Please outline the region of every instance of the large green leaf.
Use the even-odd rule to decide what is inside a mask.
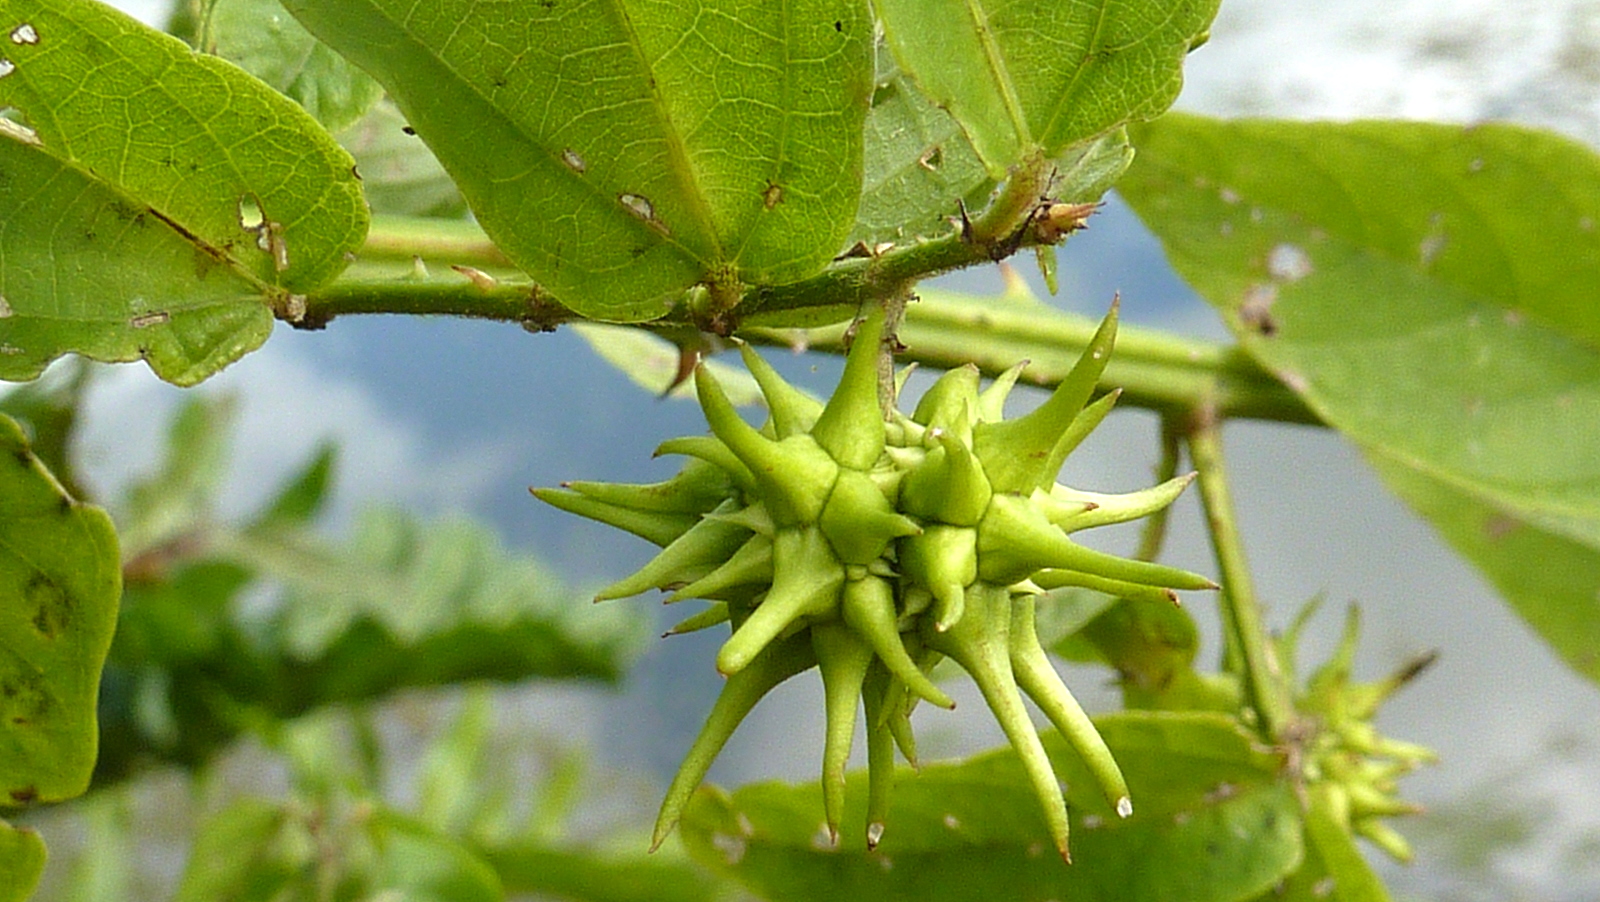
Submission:
[[[828,848],[817,785],[755,784],[729,795],[713,788],[699,792],[681,822],[687,843],[699,859],[734,875],[768,898],[779,900],[916,900],[920,902],[1009,899],[1146,900],[1201,902],[1251,898],[1269,888],[1300,864],[1301,828],[1294,794],[1276,780],[1277,763],[1222,715],[1137,712],[1109,716],[1096,721],[1126,775],[1136,804],[1132,818],[1118,820],[1079,761],[1053,732],[1044,739],[1058,773],[1063,774],[1073,812],[1072,865],[1064,865],[1054,852],[1017,760],[1009,750],[985,754],[959,764],[926,766],[919,774],[904,769],[898,777],[887,831],[875,852],[861,850],[857,833],[839,849]],[[853,775],[846,823],[864,822],[864,774]]]
[[[1181,86],[1181,65],[1186,54],[1204,36],[1217,9],[1217,0],[1096,0],[1068,3],[1040,0],[881,0],[875,5],[886,26],[888,43],[903,68],[960,123],[993,178],[1004,178],[1010,168],[1035,151],[1052,158],[1070,146],[1128,123],[1157,116],[1173,102]]]
[[[871,25],[861,0],[789,0],[767,3],[709,0],[691,6],[630,0],[565,5],[527,0],[489,4],[466,0],[289,0],[286,4],[310,30],[378,77],[457,181],[483,226],[510,258],[568,305],[590,316],[629,321],[659,317],[693,284],[780,283],[814,274],[839,251],[854,219],[861,179],[861,130],[871,84]]]
[[[86,789],[97,754],[96,701],[101,671],[115,624],[121,574],[116,537],[110,520],[102,510],[81,504],[67,495],[31,453],[16,422],[0,415],[0,804],[15,805],[72,798]]]
[[[1600,676],[1591,650],[1600,643],[1600,448],[1593,425],[1600,421],[1600,311],[1592,290],[1600,281],[1600,160],[1581,146],[1549,134],[1508,126],[1460,127],[1411,123],[1217,122],[1189,116],[1171,116],[1136,131],[1140,156],[1119,188],[1164,243],[1175,268],[1221,311],[1245,349],[1302,396],[1320,416],[1386,462],[1380,469],[1506,592],[1513,604],[1584,673]],[[1548,571],[1558,556],[1568,564],[1563,591],[1549,595],[1523,569]],[[1586,633],[1563,632],[1583,623]]]
[[[0,71],[0,106],[15,110],[0,142],[0,378],[31,379],[54,357],[71,350],[102,360],[147,359],[159,376],[184,385],[198,381],[260,344],[270,331],[272,311],[291,312],[293,298],[335,276],[364,235],[368,218],[351,160],[309,116],[288,100],[224,61],[196,54],[180,42],[90,0],[2,0],[0,18],[10,30]]]
[[[304,109],[330,130],[337,131],[353,123],[374,106],[384,94],[381,86],[359,69],[313,37],[286,12],[279,0],[213,0],[205,20],[206,30],[200,37],[202,49],[235,63],[300,104]]]

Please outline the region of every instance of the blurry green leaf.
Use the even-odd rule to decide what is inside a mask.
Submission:
[[[25,902],[30,898],[42,875],[46,862],[47,854],[45,845],[37,833],[31,829],[14,827],[0,819],[0,902]]]
[[[681,350],[671,342],[638,328],[589,323],[576,323],[571,326],[601,357],[628,376],[636,384],[659,397],[671,387],[670,397],[692,400],[696,396],[693,379],[680,379],[682,358]],[[755,381],[742,366],[734,367],[713,358],[703,363],[718,379],[736,406],[753,406],[765,404],[764,399]]]
[[[466,204],[454,182],[422,140],[414,134],[408,134],[406,119],[390,101],[384,100],[372,108],[366,115],[337,134],[339,141],[355,158],[367,199],[375,215],[391,215],[462,218],[467,210]]]
[[[280,839],[287,818],[281,803],[246,797],[237,800],[204,820],[195,831],[195,841],[189,852],[189,861],[172,902],[266,902],[281,898],[281,890],[295,879],[303,864],[285,849]]]
[[[147,360],[158,376],[182,384],[196,383],[260,344],[270,331],[273,306],[287,311],[292,294],[313,289],[339,272],[366,232],[367,213],[349,156],[300,108],[225,62],[197,54],[178,41],[91,0],[3,0],[0,17],[14,29],[6,49],[7,75],[0,79],[0,106],[16,110],[0,146],[0,377],[29,379],[54,357],[72,350],[100,360]]]
[[[791,0],[763,5],[710,0],[690,12],[678,5],[619,0],[579,7],[525,0],[494,4],[449,0],[419,6],[406,0],[288,0],[287,5],[311,31],[374,74],[455,178],[483,227],[513,261],[565,303],[586,315],[626,322],[663,315],[686,289],[701,281],[767,283],[793,281],[816,273],[839,251],[854,219],[860,190],[862,124],[870,91],[872,27],[864,4],[850,0]]]
[[[71,495],[82,495],[72,472],[71,450],[78,420],[79,402],[90,380],[91,370],[86,361],[74,360],[55,367],[34,381],[14,386],[0,395],[0,413],[11,416],[24,428],[33,451]]]
[[[432,827],[457,835],[475,832],[479,816],[491,803],[492,796],[509,794],[504,768],[488,768],[487,743],[494,714],[492,699],[483,687],[474,687],[463,696],[460,712],[448,727],[429,744],[420,765],[418,818]]]
[[[383,94],[382,87],[358,68],[310,35],[283,7],[278,0],[212,0],[201,49],[231,61],[289,97],[332,132],[352,124],[376,104]]]
[[[1320,416],[1366,448],[1388,480],[1500,586],[1517,609],[1583,673],[1600,674],[1600,448],[1592,425],[1600,420],[1600,311],[1592,292],[1600,277],[1600,157],[1567,139],[1511,126],[1460,127],[1414,123],[1219,122],[1173,115],[1136,132],[1140,157],[1118,188],[1163,241],[1175,268],[1221,311],[1244,348],[1301,395]]]
[[[733,875],[774,900],[977,900],[1050,898],[1126,902],[1242,900],[1266,891],[1299,864],[1302,852],[1298,806],[1291,790],[1277,781],[1277,764],[1229,719],[1220,715],[1139,712],[1107,716],[1096,721],[1127,777],[1134,800],[1134,816],[1119,821],[1076,758],[1053,732],[1044,738],[1058,773],[1064,775],[1073,816],[1072,865],[1056,857],[1015,755],[1008,750],[899,775],[884,839],[875,852],[862,851],[860,834],[847,827],[841,849],[827,848],[817,785],[755,784],[729,794],[704,788],[691,803],[682,825],[688,845],[698,859]],[[853,774],[846,824],[864,823],[865,774]]]
[[[195,395],[185,398],[168,427],[162,456],[155,471],[131,485],[121,512],[123,545],[130,560],[199,527],[210,520],[216,495],[226,471],[229,457],[229,440],[235,405],[232,397]]]
[[[499,902],[506,897],[497,874],[484,860],[453,839],[395,812],[380,809],[367,823],[370,836],[378,851],[379,858],[374,883],[375,892],[391,891],[409,902]]]
[[[1389,902],[1390,896],[1361,854],[1348,830],[1336,820],[1329,808],[1327,795],[1314,787],[1310,793],[1311,802],[1304,814],[1306,855],[1303,864],[1278,887],[1260,897],[1261,902],[1381,902]]]
[[[508,892],[558,898],[575,902],[710,902],[724,895],[718,881],[686,862],[674,862],[659,854],[653,856],[613,854],[581,849],[564,849],[530,842],[487,849],[483,854],[498,873]]]
[[[304,525],[314,519],[323,508],[330,490],[334,466],[337,458],[337,446],[330,441],[324,441],[302,470],[287,481],[255,522],[256,527]]]
[[[0,799],[13,806],[75,797],[87,787],[96,755],[96,701],[100,675],[115,624],[121,577],[116,534],[105,512],[70,498],[32,455],[16,422],[0,415]]]
[[[60,891],[60,897],[77,902],[127,902],[135,898],[132,891],[137,869],[137,858],[134,853],[134,831],[129,797],[125,792],[96,792],[74,805],[84,829],[83,842],[69,869],[65,885]]]
[[[902,69],[917,80],[931,100],[948,110],[962,126],[993,179],[1005,178],[1009,169],[1037,150],[1050,159],[1073,145],[1128,123],[1157,116],[1173,102],[1181,86],[1181,65],[1190,48],[1205,34],[1217,9],[1217,0],[1099,0],[1083,3],[1062,3],[1049,0],[1003,3],[974,0],[879,0],[875,6],[885,25],[888,42]]]

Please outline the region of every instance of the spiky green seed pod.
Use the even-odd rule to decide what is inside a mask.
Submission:
[[[1115,404],[1115,392],[1089,404],[1116,337],[1115,304],[1082,358],[1052,396],[1033,413],[1005,421],[1003,403],[1022,370],[1014,367],[981,393],[978,370],[969,366],[946,372],[907,417],[879,399],[884,317],[876,310],[859,323],[839,387],[825,405],[791,387],[748,346],[740,350],[769,404],[770,420],[759,430],[742,419],[708,370],[697,370],[695,385],[712,434],[671,440],[657,452],[689,455],[683,475],[656,486],[608,487],[587,482],[535,494],[561,508],[627,529],[666,547],[644,569],[601,592],[601,598],[623,597],[656,588],[714,603],[673,630],[678,633],[729,621],[733,632],[715,658],[728,683],[668,792],[654,836],[659,844],[736,724],[769,689],[798,671],[818,665],[825,685],[827,732],[822,779],[826,828],[836,837],[859,700],[866,708],[869,773],[866,842],[873,847],[884,837],[895,745],[915,763],[909,714],[919,699],[950,708],[954,703],[926,674],[946,655],[971,674],[1020,757],[1061,855],[1068,856],[1065,800],[1022,699],[1025,693],[1070,741],[1120,815],[1132,811],[1125,784],[1103,741],[1055,672],[1033,629],[1035,594],[1047,587],[1079,585],[1155,603],[1171,603],[1176,589],[1215,589],[1211,580],[1173,568],[1115,557],[1075,543],[1068,532],[1147,515],[1169,504],[1188,482],[1186,478],[1127,495],[1088,494],[1054,483],[1063,460]]]

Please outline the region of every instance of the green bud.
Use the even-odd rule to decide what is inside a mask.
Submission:
[[[674,602],[689,598],[718,599],[726,600],[722,594],[730,590],[756,585],[765,586],[772,582],[774,575],[773,540],[757,533],[752,536],[717,568],[704,576],[678,589],[667,601]]]
[[[977,460],[954,436],[943,430],[934,430],[929,432],[938,443],[903,480],[901,507],[912,515],[956,526],[976,526],[988,506],[992,493],[987,478]]]
[[[837,615],[845,575],[843,567],[818,527],[812,526],[781,529],[774,538],[773,558],[774,572],[772,587],[744,623],[738,626],[719,652],[716,663],[719,672],[729,675],[739,672],[779,635],[809,619],[830,619]]]
[[[748,344],[741,344],[739,349],[746,367],[755,379],[766,401],[771,415],[775,436],[780,439],[807,432],[816,421],[822,410],[822,403],[790,385],[758,354]]]
[[[1080,491],[1057,484],[1047,492],[1035,492],[1033,500],[1054,524],[1068,532],[1142,518],[1167,507],[1187,488],[1197,474],[1191,472],[1150,488],[1122,494],[1105,494]]]
[[[706,609],[684,619],[665,632],[662,637],[687,634],[715,626],[727,622],[730,618],[730,612],[728,603],[718,601],[713,603]]]
[[[930,387],[920,400],[912,416],[914,422],[930,429],[937,428],[949,432],[965,445],[971,442],[973,425],[977,416],[977,387],[981,378],[976,366],[969,364],[946,372]]]
[[[703,519],[667,546],[635,574],[606,588],[595,596],[596,601],[630,597],[652,589],[663,589],[684,585],[700,578],[718,567],[750,538],[751,533],[743,528],[710,519]]]
[[[904,539],[899,543],[901,568],[907,578],[931,592],[935,600],[933,613],[938,629],[942,631],[954,625],[963,615],[966,590],[979,576],[978,532],[975,528],[929,524],[921,535]]]
[[[1050,469],[1054,448],[1084,407],[1104,370],[1114,344],[1117,325],[1118,305],[1115,301],[1083,355],[1046,402],[1024,417],[1012,420],[980,423],[973,429],[972,440],[974,451],[981,461],[995,491],[1026,493],[1049,484],[1055,477],[1061,462],[1056,460],[1054,470]]]
[[[891,541],[900,537],[916,535],[922,531],[915,521],[895,511],[878,486],[868,475],[855,470],[841,470],[820,517],[820,527],[843,563],[865,565],[880,558]]]
[[[689,530],[700,519],[699,514],[667,513],[620,506],[576,492],[539,488],[532,488],[531,492],[541,500],[563,510],[630,532],[658,546],[665,546]]]
[[[653,831],[651,850],[658,848],[679,820],[686,805],[720,751],[741,721],[768,692],[789,678],[814,666],[816,659],[808,636],[794,636],[773,644],[736,674],[730,675],[700,732],[686,754],[667,791]]]
[[[840,466],[858,470],[868,469],[879,459],[885,448],[885,425],[882,405],[879,399],[878,363],[884,320],[882,308],[874,308],[867,317],[859,321],[840,383],[818,418],[811,436]]]
[[[864,680],[874,656],[873,650],[842,622],[816,623],[810,630],[813,648],[824,685],[826,727],[822,774],[825,820],[832,842],[837,845],[838,829],[845,802],[846,768],[856,725],[858,701],[862,696]]]

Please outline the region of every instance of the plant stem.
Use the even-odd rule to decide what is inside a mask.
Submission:
[[[1123,388],[1122,403],[1179,417],[1209,401],[1221,416],[1320,425],[1321,421],[1295,394],[1236,348],[1123,324],[1119,331],[1116,349],[1101,381],[1102,389]],[[1097,328],[1094,320],[1057,311],[1041,303],[1029,306],[1007,305],[928,290],[908,308],[898,334],[908,349],[901,359],[948,369],[971,362],[987,375],[995,376],[1022,360],[1031,361],[1021,380],[1042,387],[1054,386],[1067,374]],[[756,340],[836,352],[842,351],[839,328],[794,333],[765,331],[745,336]]]
[[[1258,727],[1263,739],[1275,743],[1282,739],[1294,715],[1287,678],[1277,658],[1275,647],[1266,629],[1261,605],[1255,592],[1223,463],[1221,421],[1214,406],[1202,405],[1195,410],[1186,436],[1191,460],[1199,472],[1199,490],[1223,585],[1221,596],[1225,629],[1229,638],[1230,668],[1242,670],[1247,695],[1258,718]]]
[[[359,263],[344,276],[304,298],[304,314],[294,324],[317,329],[338,316],[358,314],[447,315],[515,322],[535,331],[585,319],[515,273],[491,241],[471,223],[380,217],[375,222]],[[1056,310],[1032,298],[973,299],[930,289],[908,307],[896,333],[909,350],[902,358],[945,368],[971,363],[993,376],[1024,359],[1032,361],[1022,380],[1051,387],[1065,376],[1097,327],[1095,321]],[[1124,325],[1101,386],[1123,388],[1123,403],[1178,417],[1208,402],[1222,418],[1251,418],[1320,425],[1320,420],[1294,393],[1237,348]],[[842,259],[817,276],[799,283],[751,289],[738,306],[746,337],[775,344],[801,345],[842,354],[841,327],[801,331],[773,329],[779,325],[837,323],[850,319],[864,302],[893,298],[921,277],[1002,257],[1016,248],[952,235],[895,248],[881,255]],[[682,313],[641,327],[664,331],[692,326]],[[482,279],[480,269],[499,279]],[[992,227],[988,213],[980,223]],[[1031,241],[1031,228],[1020,233]]]

